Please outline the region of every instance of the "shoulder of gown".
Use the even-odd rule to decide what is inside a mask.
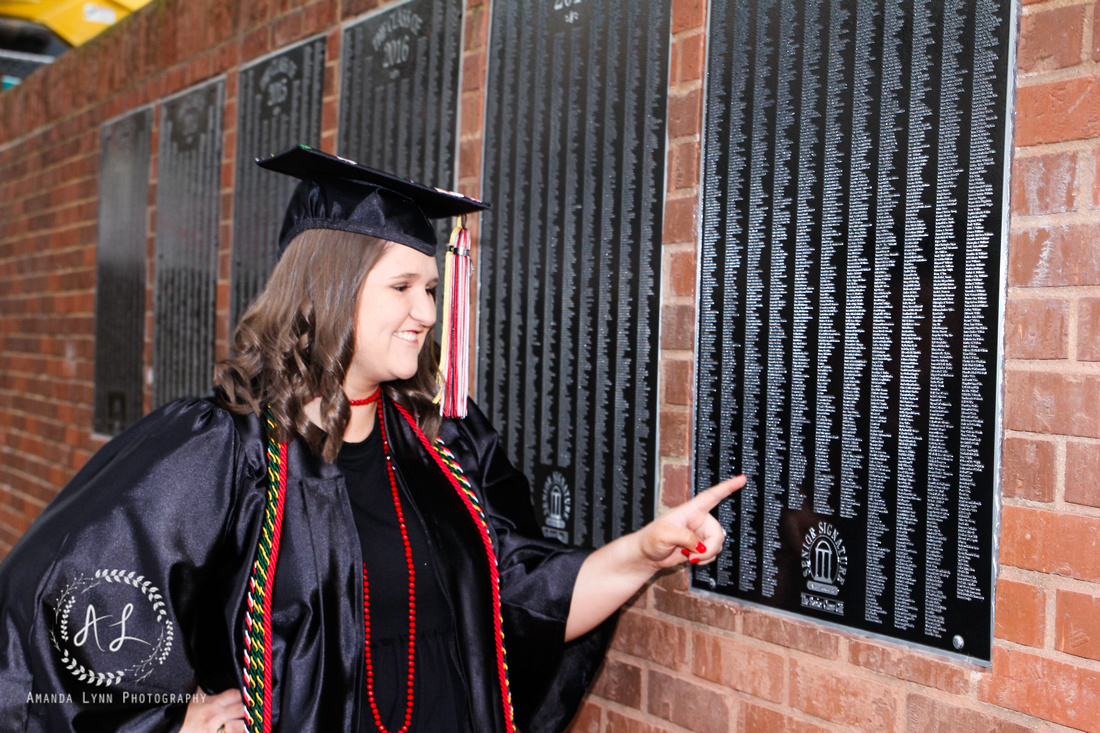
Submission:
[[[219,581],[228,551],[239,556],[236,517],[243,497],[264,481],[263,447],[256,416],[235,417],[208,397],[178,400],[157,409],[103,446],[49,504],[0,565],[0,730],[70,730],[78,717],[101,730],[170,730],[181,723],[186,697],[199,682],[196,670],[208,652],[192,647],[192,633],[213,611],[201,603],[202,589]]]

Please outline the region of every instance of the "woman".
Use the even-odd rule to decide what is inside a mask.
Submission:
[[[590,553],[540,538],[525,479],[508,462],[490,425],[471,402],[465,418],[442,419],[433,399],[439,391],[430,335],[435,319],[435,236],[427,219],[484,208],[476,201],[413,184],[307,148],[295,148],[260,164],[301,178],[279,241],[283,254],[266,289],[237,328],[236,355],[220,369],[214,398],[178,401],[156,411],[98,452],[14,548],[0,571],[0,728],[7,730],[225,730],[550,731],[566,726],[601,659],[610,630],[605,621],[659,569],[683,562],[711,562],[724,534],[708,511],[744,481],[722,483],[646,527]]]

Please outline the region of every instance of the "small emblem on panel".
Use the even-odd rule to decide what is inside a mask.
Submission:
[[[819,521],[816,525],[811,526],[804,537],[801,549],[801,563],[802,573],[809,591],[830,596],[837,596],[846,579],[848,561],[847,550],[836,528],[826,521]]]
[[[546,525],[551,528],[559,530],[566,530],[567,522],[570,515],[572,502],[571,493],[565,478],[560,472],[556,471],[545,481],[543,492],[543,509]]]

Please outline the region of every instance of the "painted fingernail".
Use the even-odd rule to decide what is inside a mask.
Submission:
[[[701,554],[706,552],[706,546],[701,542],[700,542],[696,545],[696,549],[695,547],[696,552]]]
[[[695,557],[696,558],[691,558],[689,562],[693,564],[699,563],[701,558]]]
[[[690,557],[690,551],[685,548],[681,548],[681,554],[686,557]]]

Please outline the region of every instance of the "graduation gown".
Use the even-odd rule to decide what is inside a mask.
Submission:
[[[180,400],[158,409],[100,449],[41,515],[0,566],[0,731],[108,730],[129,731],[177,730],[182,724],[189,693],[200,687],[210,693],[242,686],[245,598],[260,533],[267,487],[263,431],[257,416],[234,416],[208,398]],[[298,440],[288,446],[288,474],[280,548],[271,600],[273,731],[358,731],[360,715],[370,715],[365,692],[361,553],[342,474]],[[516,726],[526,733],[562,730],[572,717],[604,654],[612,621],[566,645],[563,640],[574,581],[587,552],[542,538],[535,520],[526,479],[511,465],[483,414],[471,402],[467,419],[444,421],[440,435],[461,464],[484,511],[497,558],[501,613]],[[455,490],[393,405],[384,399],[383,409],[400,492],[428,537],[432,563],[453,615],[459,660],[474,729],[496,733],[506,730],[493,620],[493,585],[479,531]]]

